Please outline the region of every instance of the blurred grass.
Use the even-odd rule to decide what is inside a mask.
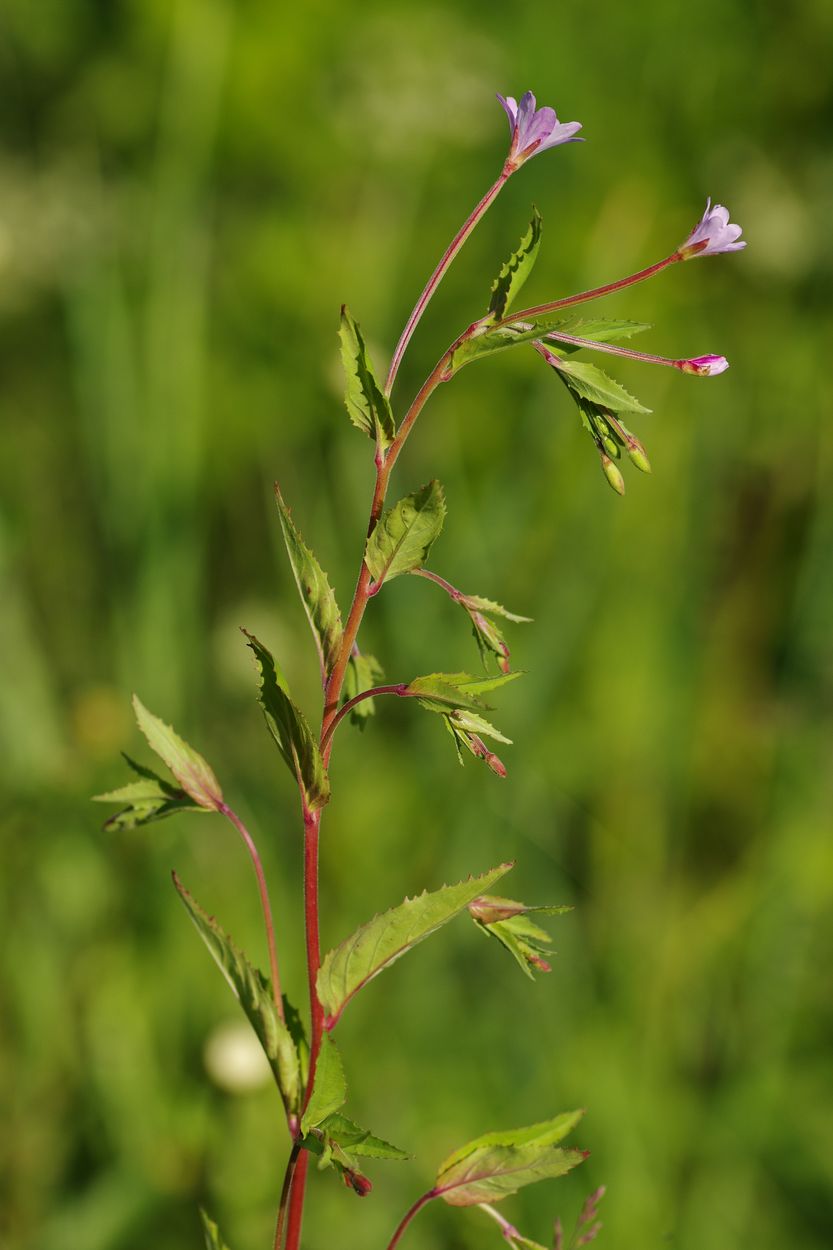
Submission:
[[[383,362],[435,258],[503,159],[507,132],[491,93],[527,88],[584,124],[588,141],[536,160],[511,183],[438,294],[400,376],[400,403],[471,315],[537,203],[545,218],[545,247],[529,289],[532,301],[611,279],[663,254],[695,223],[707,193],[730,206],[751,244],[742,256],[688,266],[607,303],[604,311],[656,322],[649,347],[672,354],[725,351],[734,369],[715,383],[623,368],[616,373],[656,411],[638,425],[655,468],[619,501],[605,486],[575,415],[544,370],[518,355],[468,370],[438,396],[401,463],[402,491],[440,474],[451,512],[432,564],[452,580],[537,618],[513,634],[517,662],[532,675],[501,698],[500,722],[515,739],[504,787],[473,765],[458,771],[443,734],[399,706],[385,707],[366,733],[339,741],[324,849],[325,943],[409,891],[517,857],[511,893],[577,905],[557,926],[556,970],[533,987],[461,923],[404,961],[345,1016],[342,1035],[356,1117],[418,1154],[413,1165],[374,1169],[375,1195],[361,1206],[328,1178],[315,1179],[308,1244],[380,1245],[447,1150],[478,1132],[586,1104],[589,1163],[566,1181],[522,1193],[506,1212],[543,1242],[556,1210],[569,1217],[592,1186],[607,1182],[605,1244],[718,1250],[830,1244],[833,1140],[830,1098],[831,793],[833,445],[830,411],[833,9],[823,0],[784,6],[646,1],[551,9],[315,3],[287,10],[259,0],[6,1],[0,14],[0,359],[3,387],[0,475],[0,768],[5,795],[0,1063],[6,1128],[0,1140],[0,1240],[5,1250],[176,1250],[199,1242],[194,1207],[204,1200],[239,1250],[268,1243],[286,1146],[271,1095],[229,1095],[205,1075],[204,1042],[234,1011],[167,885],[170,865],[249,949],[263,956],[249,866],[224,829],[187,816],[114,840],[100,834],[86,796],[119,781],[118,749],[138,750],[127,707],[132,688],[203,749],[263,841],[282,933],[299,934],[299,847],[293,796],[260,725],[238,623],[264,634],[313,708],[316,666],[279,546],[270,483],[276,477],[346,604],[370,489],[368,449],[341,412],[334,335],[339,303],[348,299]],[[372,604],[366,637],[392,676],[474,664],[473,646],[455,612],[430,585],[405,582]],[[476,1214],[428,1210],[408,1234],[412,1246],[480,1247],[496,1236]],[[295,1000],[305,985],[298,945],[282,955]]]

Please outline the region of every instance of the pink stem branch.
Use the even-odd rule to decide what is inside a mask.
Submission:
[[[403,1234],[410,1223],[418,1213],[429,1201],[437,1196],[436,1191],[432,1189],[420,1197],[407,1212],[396,1229],[391,1240],[386,1250],[394,1250]]]
[[[353,708],[363,701],[374,697],[378,695],[391,694],[402,697],[407,697],[408,693],[406,683],[378,686],[359,693],[344,704],[330,722],[328,727],[321,740],[321,750],[326,749],[337,727]]]
[[[501,325],[531,318],[563,308],[595,299],[642,282],[683,258],[678,251],[668,257],[634,274],[614,282],[540,305],[524,309],[504,319],[496,324]]]

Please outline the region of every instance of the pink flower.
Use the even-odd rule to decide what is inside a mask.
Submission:
[[[739,239],[743,229],[737,225],[730,223],[728,209],[721,205],[712,206],[709,197],[702,219],[679,249],[679,256],[683,259],[689,259],[699,255],[711,255],[740,250],[746,246],[746,242]]]
[[[674,366],[682,372],[702,376],[714,376],[722,373],[729,368],[729,362],[725,357],[712,354],[690,359],[674,361]]]
[[[555,110],[550,107],[537,108],[534,94],[528,91],[523,95],[519,105],[513,97],[504,97],[498,93],[497,97],[506,112],[512,134],[512,138],[508,162],[514,170],[533,155],[563,143],[583,140],[574,138],[581,126],[579,122],[559,123]]]

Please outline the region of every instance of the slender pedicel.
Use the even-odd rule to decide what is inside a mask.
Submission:
[[[269,957],[273,996],[276,1009],[281,1020],[285,1020],[272,914],[267,885],[261,859],[254,840],[242,821],[228,805],[221,801],[217,808],[236,828],[249,852],[256,874],[266,933]]]
[[[503,319],[498,325],[533,318],[558,309],[589,301],[631,286],[646,280],[684,258],[678,251],[660,261],[620,280],[540,305],[521,310]]]
[[[644,353],[614,345],[559,332],[550,332],[543,336],[546,343],[560,342],[573,346],[602,352],[643,362],[657,364],[675,368],[682,372],[702,376],[715,376],[729,368],[729,362],[725,357],[718,355],[708,355],[687,359],[673,359],[649,353]],[[553,359],[549,359],[548,363],[553,363]]]
[[[392,357],[385,384],[385,394],[390,395],[403,356],[426,307],[451,264],[478,223],[485,214],[516,167],[507,160],[499,177],[482,198],[453,239],[444,253],[412,310]]]
[[[403,1234],[410,1223],[422,1208],[431,1200],[437,1196],[437,1191],[432,1189],[420,1197],[411,1207],[400,1222],[391,1239],[386,1250],[394,1250]]]

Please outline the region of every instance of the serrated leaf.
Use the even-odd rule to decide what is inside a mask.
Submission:
[[[329,781],[317,743],[303,714],[291,699],[285,677],[269,651],[252,633],[242,630],[255,657],[260,679],[258,698],[269,730],[283,758],[299,785],[308,811],[315,811],[326,805],[330,795]]]
[[[420,704],[428,710],[444,714],[451,708],[462,708],[474,711],[489,710],[490,705],[481,700],[480,695],[500,687],[522,675],[521,670],[517,672],[484,678],[476,678],[464,672],[430,674],[413,679],[406,687],[406,694],[418,698]]]
[[[300,1109],[301,1079],[298,1053],[289,1029],[279,1015],[268,978],[251,964],[245,955],[228,936],[214,918],[204,911],[174,873],[174,885],[196,928],[250,1022],[265,1052],[288,1111],[296,1112]]]
[[[324,681],[328,678],[340,651],[343,633],[341,616],[334,594],[327,577],[313,553],[305,544],[296,528],[278,487],[276,485],[276,497],[285,543],[296,582],[315,641],[319,655]]]
[[[216,777],[205,759],[191,747],[169,726],[150,712],[134,693],[133,704],[137,721],[151,748],[164,762],[185,792],[202,808],[219,811],[223,803],[223,795]]]
[[[211,810],[195,802],[186,792],[171,785],[160,778],[151,776],[105,793],[93,796],[92,801],[124,804],[123,808],[105,821],[104,828],[108,830],[127,830],[144,825],[181,811],[204,812]]]
[[[376,584],[423,566],[434,542],[441,532],[446,512],[443,489],[438,481],[432,480],[419,490],[402,499],[383,515],[367,542],[365,562]]]
[[[578,396],[612,412],[630,411],[647,413],[651,411],[629,394],[621,384],[596,366],[582,361],[566,360],[562,359],[554,370],[568,389]]]
[[[359,1126],[338,1111],[329,1116],[317,1126],[323,1135],[336,1143],[349,1154],[364,1157],[402,1161],[409,1159],[410,1155]]]
[[[542,233],[542,219],[537,209],[533,207],[533,216],[529,227],[516,250],[504,264],[492,286],[489,310],[493,321],[499,321],[504,317],[521,290],[534,266],[540,246]]]
[[[205,1241],[205,1250],[228,1250],[227,1246],[220,1234],[218,1226],[208,1215],[201,1207],[200,1212]]]
[[[571,911],[570,906],[532,907],[515,900],[489,895],[476,899],[470,906],[469,911],[478,927],[503,945],[513,957],[526,976],[534,980],[534,970],[545,972],[551,971],[547,959],[552,957],[552,937],[530,918],[531,914],[555,916]]]
[[[384,671],[374,656],[354,650],[350,657],[345,674],[342,702],[347,702],[357,695],[378,685],[384,677]],[[350,712],[350,722],[363,728],[366,720],[375,713],[375,699],[370,698],[361,701]]]
[[[345,405],[352,423],[385,449],[393,440],[396,430],[390,403],[377,382],[360,329],[347,308],[342,306],[339,335],[341,347],[341,357],[346,377]]]
[[[558,1145],[576,1125],[583,1115],[583,1111],[575,1111],[523,1129],[487,1134],[468,1143],[446,1159],[439,1169],[434,1192],[451,1206],[469,1206],[500,1201],[528,1184],[565,1174],[586,1158],[586,1152],[574,1149],[564,1149]]]
[[[491,613],[502,617],[514,623],[530,623],[534,619],[511,613],[498,603],[484,597],[471,595],[466,595],[461,598],[461,603],[478,611]]]
[[[318,995],[328,1018],[328,1028],[335,1023],[352,997],[371,980],[408,951],[466,908],[472,899],[485,892],[513,866],[506,863],[484,874],[430,893],[426,892],[372,919],[326,956],[319,971],[317,982]]]
[[[341,1107],[346,1100],[347,1088],[342,1062],[337,1049],[329,1034],[324,1033],[315,1069],[312,1089],[301,1122],[301,1131],[306,1134],[319,1125]]]
[[[651,327],[646,323],[606,319],[586,319],[571,317],[546,316],[527,321],[509,321],[492,329],[486,328],[470,339],[465,340],[455,352],[449,367],[449,377],[467,364],[491,355],[542,339],[556,332],[566,333],[600,342],[617,341],[628,338]],[[571,354],[581,349],[576,346],[558,344],[564,351]]]

